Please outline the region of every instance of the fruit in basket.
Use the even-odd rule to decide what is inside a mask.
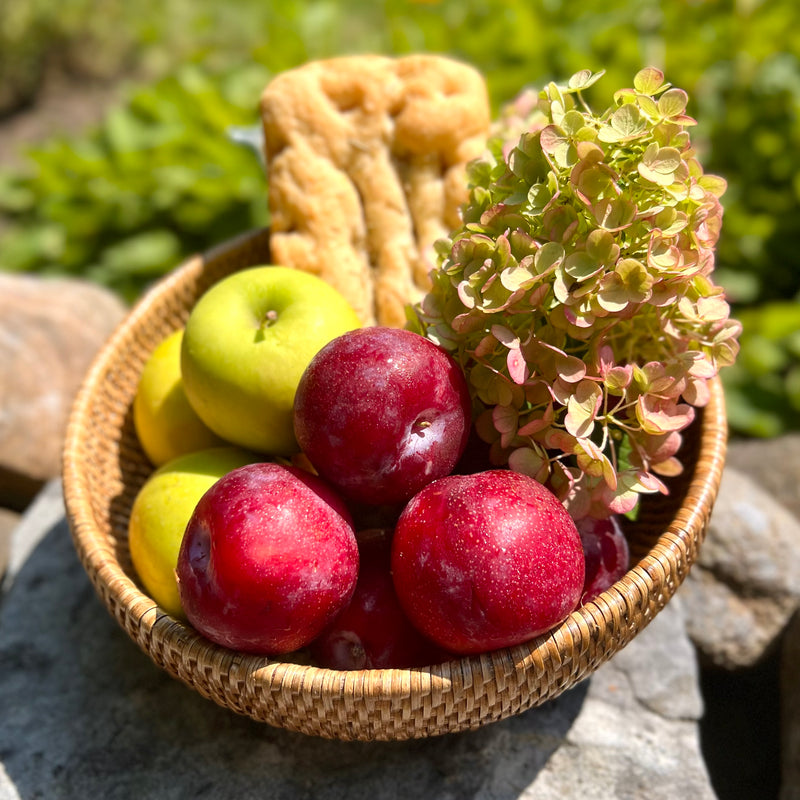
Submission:
[[[315,275],[283,266],[259,266],[235,272],[209,288],[192,309],[186,325],[182,348],[181,367],[187,397],[200,418],[217,434],[229,442],[267,454],[286,455],[297,450],[292,423],[292,404],[299,379],[314,354],[331,339],[361,325],[356,314],[341,294]]]
[[[317,477],[298,468],[260,462],[234,470],[214,484],[201,498],[187,526],[179,554],[177,572],[180,598],[188,620],[200,633],[220,645],[251,653],[275,655],[303,648],[315,638],[348,603],[355,587],[358,569],[358,547],[348,510],[330,488]]]
[[[560,501],[544,486],[530,477],[508,470],[491,470],[480,473],[448,476],[428,485],[409,502],[397,523],[393,539],[392,570],[398,598],[409,619],[423,634],[444,648],[458,654],[474,654],[527,641],[561,622],[579,604],[584,584],[584,558],[578,530]]]
[[[352,331],[334,339],[314,356],[299,383],[295,400],[294,423],[298,443],[318,472],[350,501],[384,506],[404,502],[430,481],[450,473],[463,452],[471,426],[469,391],[462,372],[453,359],[430,341],[410,331],[377,326]]]
[[[145,589],[164,610],[175,616],[183,616],[175,575],[181,542],[185,529],[197,503],[206,491],[220,478],[232,470],[257,460],[257,455],[236,447],[226,446],[193,452],[168,461],[152,474],[138,492],[133,504],[129,520],[129,546],[132,563]]]
[[[629,545],[619,522],[615,515],[607,518],[600,519],[585,517],[576,523],[581,539],[585,558],[586,572],[583,595],[583,602],[589,601],[611,586],[627,573],[630,557]]]
[[[226,444],[205,425],[189,403],[185,393],[181,373],[180,358],[183,329],[179,329],[166,337],[151,353],[142,370],[133,404],[133,420],[138,439],[148,459],[157,467],[184,454]]]
[[[342,670],[354,669],[411,668],[440,663],[451,656],[424,637],[410,622],[399,604],[390,571],[391,549],[391,531],[372,529],[358,533],[360,559],[359,574],[355,590],[350,602],[345,609],[311,645],[310,652],[316,663],[323,667]]]

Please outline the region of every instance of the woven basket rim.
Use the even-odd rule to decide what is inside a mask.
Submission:
[[[215,680],[230,684],[224,698],[210,698],[240,713],[300,731],[303,725],[273,716],[269,707],[278,689],[292,697],[333,698],[369,699],[381,702],[418,702],[420,697],[458,695],[482,681],[490,688],[499,673],[513,676],[523,696],[507,710],[461,725],[470,728],[543,702],[583,678],[625,645],[651,621],[680,585],[697,555],[718,490],[726,455],[727,423],[722,386],[717,377],[710,382],[710,401],[693,425],[699,426],[699,459],[682,503],[649,552],[615,585],[569,615],[563,623],[526,644],[417,669],[371,669],[346,672],[234,652],[214,644],[164,611],[141,589],[135,577],[122,569],[107,531],[102,530],[92,510],[90,487],[81,448],[92,419],[92,404],[126,338],[146,319],[154,302],[179,288],[188,273],[195,274],[216,258],[265,240],[266,230],[249,231],[207,252],[189,258],[145,293],[98,352],[77,393],[69,419],[63,449],[62,476],[65,505],[72,538],[80,560],[107,607],[130,636],[157,664],[205,695],[198,671],[213,670]],[[317,730],[312,723],[307,732],[340,738],[380,738],[380,720],[365,736],[355,720],[350,730]],[[537,685],[537,675],[554,670],[564,674],[542,690]],[[614,638],[614,647],[591,652],[600,634]],[[244,691],[259,707],[256,713],[240,704],[237,698]],[[182,664],[171,664],[164,648],[180,652]],[[432,735],[462,728],[457,726],[410,735]],[[404,734],[385,738],[407,738]]]

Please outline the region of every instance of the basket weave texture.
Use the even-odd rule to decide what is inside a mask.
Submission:
[[[215,645],[159,608],[140,586],[130,560],[127,542],[128,517],[136,494],[153,469],[138,444],[132,421],[132,403],[141,369],[154,347],[170,332],[183,325],[194,302],[215,281],[237,269],[269,262],[269,231],[259,230],[243,235],[181,265],[145,295],[98,354],[75,401],[66,436],[63,465],[65,506],[76,550],[103,603],[127,633],[158,666],[216,703],[267,724],[313,735],[346,740],[403,740],[472,729],[534,707],[575,685],[633,639],[667,603],[686,576],[702,542],[718,488],[725,459],[727,428],[722,390],[717,378],[711,382],[711,399],[684,436],[684,474],[671,481],[669,496],[645,496],[637,522],[627,529],[632,551],[630,571],[608,591],[571,614],[561,625],[526,644],[421,669],[338,671],[237,653]]]

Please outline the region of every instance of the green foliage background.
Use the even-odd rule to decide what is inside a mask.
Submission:
[[[309,60],[353,52],[440,52],[471,62],[486,75],[495,109],[525,86],[565,79],[579,69],[607,70],[589,100],[599,108],[644,65],[659,66],[670,82],[690,92],[690,111],[700,122],[692,134],[706,169],[729,180],[717,273],[744,324],[740,362],[724,373],[732,429],[739,434],[771,436],[800,427],[800,253],[796,233],[800,192],[800,16],[794,0],[611,0],[576,3],[565,0],[426,0],[281,1],[241,0],[233,5],[210,0],[0,0],[0,111],[33,97],[47,67],[92,79],[136,75],[125,100],[110,111],[100,127],[83,135],[50,139],[29,149],[24,168],[0,173],[0,269],[83,275],[119,291],[129,301],[185,256],[241,231],[268,223],[264,175],[254,151],[231,139],[230,128],[257,125],[257,97],[271,75]]]

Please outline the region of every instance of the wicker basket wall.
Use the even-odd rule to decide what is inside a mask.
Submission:
[[[309,734],[348,740],[399,740],[471,729],[518,713],[552,698],[580,681],[633,639],[663,608],[684,579],[700,547],[718,488],[725,457],[727,429],[722,391],[717,379],[712,384],[711,400],[686,435],[684,457],[689,468],[671,484],[670,496],[646,496],[638,522],[628,530],[632,548],[632,568],[613,588],[575,612],[558,627],[528,644],[421,669],[340,672],[235,653],[215,645],[161,610],[140,587],[130,561],[127,543],[128,515],[137,492],[152,470],[135,437],[131,409],[140,370],[156,343],[184,323],[195,300],[216,280],[238,268],[269,262],[267,230],[248,233],[182,265],[145,295],[98,355],[76,399],[65,442],[63,483],[67,513],[77,553],[103,602],[125,631],[161,668],[220,705],[269,724]]]

